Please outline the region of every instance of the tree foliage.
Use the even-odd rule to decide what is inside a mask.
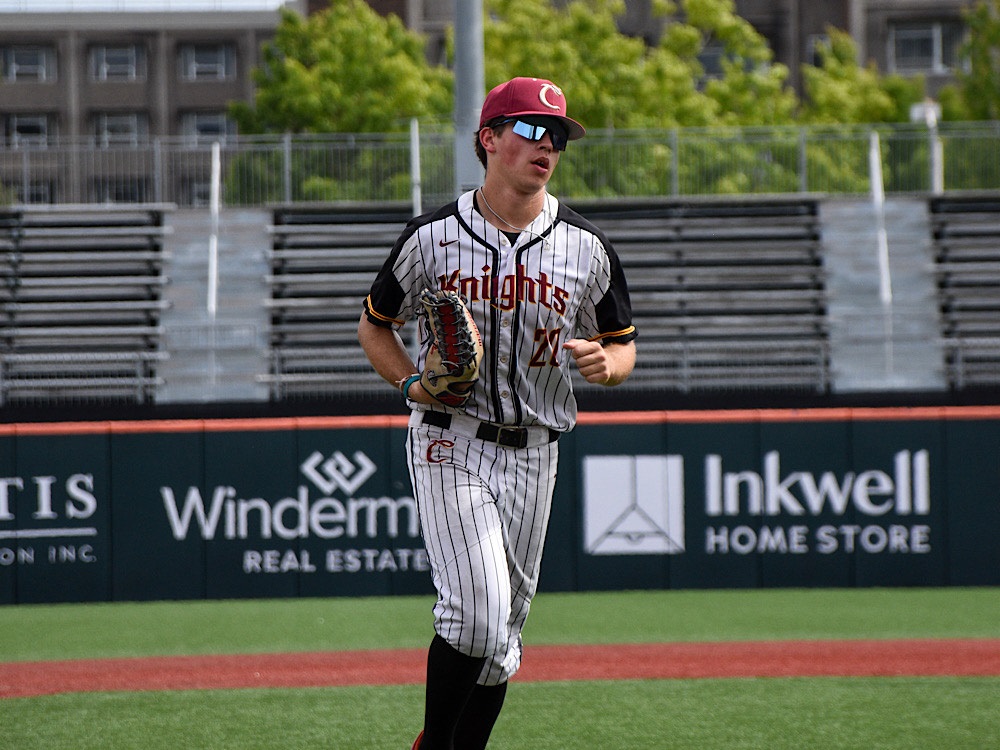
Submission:
[[[616,18],[625,10],[621,0],[572,0],[561,6],[545,0],[486,0],[487,20],[484,31],[486,88],[517,75],[532,75],[556,81],[568,89],[574,114],[590,128],[660,128],[730,124],[789,122],[795,107],[795,97],[786,85],[788,70],[772,63],[767,41],[736,13],[733,0],[682,0],[678,3],[660,2],[653,7],[666,24],[658,45],[648,46],[642,39],[625,36],[617,29]],[[724,72],[717,78],[708,78],[700,58],[710,47],[721,51]]]
[[[818,46],[819,66],[806,65],[802,68],[805,96],[800,116],[801,122],[826,124],[835,123],[873,123],[907,121],[909,105],[923,98],[923,81],[919,79],[909,81],[896,76],[881,76],[873,63],[866,66],[858,65],[856,44],[846,32],[831,27],[827,29],[829,41]]]
[[[656,44],[622,34],[617,26],[625,0],[484,0],[485,88],[520,75],[548,78],[566,89],[571,115],[592,131],[606,130],[603,139],[586,141],[586,158],[566,158],[553,182],[557,193],[583,196],[779,192],[800,189],[860,192],[867,186],[867,140],[870,123],[907,122],[910,106],[924,98],[924,80],[881,75],[874,65],[859,65],[855,44],[847,33],[831,28],[816,65],[803,66],[804,95],[800,101],[788,82],[789,70],[776,62],[765,38],[736,13],[734,0],[650,0],[663,29]],[[428,63],[422,39],[407,30],[396,16],[379,17],[363,0],[333,0],[330,9],[305,18],[285,10],[273,41],[265,46],[262,66],[253,73],[257,88],[253,104],[232,106],[242,133],[382,133],[404,131],[410,118],[449,120],[453,105],[451,69]],[[241,159],[236,168],[266,187],[274,200],[344,200],[377,186],[388,199],[406,196],[409,164],[392,164],[371,152],[347,153],[326,165],[332,147],[318,144],[299,151],[279,169],[280,154],[265,152]],[[941,100],[946,112],[972,111],[971,100],[978,102],[977,116],[1000,118],[1000,0],[982,0],[970,17],[969,70],[961,89],[945,90]],[[899,170],[923,174],[927,157],[918,148],[899,160]],[[441,171],[438,182],[451,186],[446,152],[427,160]],[[811,124],[819,137],[807,140],[794,124]],[[660,131],[657,137],[639,136],[641,130]],[[758,135],[746,125],[771,128]]]
[[[306,18],[284,9],[275,38],[263,48],[263,64],[253,72],[256,89],[253,105],[234,104],[231,111],[243,133],[285,132],[301,133],[390,132],[405,129],[409,118],[446,115],[451,109],[451,74],[442,68],[427,65],[422,38],[407,30],[398,16],[380,16],[363,0],[334,0],[329,8]]]
[[[958,80],[965,111],[972,119],[991,120],[1000,120],[1000,0],[980,0],[966,15],[969,34],[960,54],[967,60],[967,68],[958,72]]]
[[[736,14],[735,5],[731,0],[686,0],[683,5],[687,25],[699,32],[701,52],[713,44],[721,48],[721,76],[711,78],[705,83],[704,92],[715,104],[716,121],[728,125],[772,125],[789,123],[794,114],[796,103],[794,94],[787,84],[788,71],[785,66],[773,62],[773,54],[764,38],[745,20]]]
[[[788,69],[776,63],[765,38],[736,13],[734,0],[654,0],[654,13],[664,26],[657,45],[619,32],[616,21],[624,11],[624,0],[484,0],[484,63],[487,88],[519,74],[549,78],[567,89],[574,115],[592,129],[656,129],[687,127],[885,122],[906,121],[910,104],[923,98],[923,80],[880,75],[873,65],[859,66],[854,42],[846,32],[829,28],[829,42],[819,48],[819,66],[802,66],[805,95],[800,102],[788,83]],[[330,8],[305,18],[285,10],[273,41],[265,45],[262,64],[254,73],[256,92],[253,104],[233,104],[232,111],[242,133],[394,132],[404,129],[410,118],[448,119],[452,106],[453,72],[427,62],[422,38],[406,29],[397,16],[380,16],[363,0],[333,0]],[[963,101],[976,102],[975,116],[1000,118],[1000,15],[997,0],[983,0],[969,16],[973,33],[967,49],[972,68],[964,80]],[[718,58],[718,69],[707,71],[703,62],[710,57]]]
[[[690,70],[683,62],[646,45],[642,39],[627,37],[617,32],[616,17],[625,9],[622,0],[573,0],[559,7],[547,0],[486,0],[486,20],[484,24],[484,64],[487,89],[513,76],[534,76],[553,80],[567,90],[573,116],[592,128],[638,128],[676,125],[679,117],[704,123],[711,115],[706,102],[699,102]]]

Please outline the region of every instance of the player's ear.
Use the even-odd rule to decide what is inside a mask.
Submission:
[[[489,153],[493,153],[496,151],[496,147],[495,143],[497,135],[493,128],[489,127],[483,127],[478,134],[480,145]]]

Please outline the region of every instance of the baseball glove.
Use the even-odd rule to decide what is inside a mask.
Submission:
[[[481,335],[467,306],[456,292],[441,290],[432,291],[424,289],[420,296],[432,341],[421,375],[421,384],[428,393],[443,404],[454,407],[463,406],[468,399],[477,380],[484,350]]]

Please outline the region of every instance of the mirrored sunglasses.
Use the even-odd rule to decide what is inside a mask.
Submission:
[[[528,122],[524,120],[514,119],[504,121],[502,124],[512,122],[513,124],[512,129],[514,133],[531,141],[537,142],[548,132],[553,148],[558,151],[564,151],[568,143],[568,137],[566,133],[554,128]]]

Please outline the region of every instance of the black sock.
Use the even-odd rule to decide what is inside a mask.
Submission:
[[[487,686],[477,685],[470,696],[455,732],[455,750],[482,750],[486,748],[489,737],[503,705],[507,688],[507,681],[495,686]]]
[[[432,641],[428,653],[427,677],[425,699],[424,736],[419,750],[453,750],[453,740],[457,724],[476,685],[476,681],[487,659],[463,655],[437,634]]]

